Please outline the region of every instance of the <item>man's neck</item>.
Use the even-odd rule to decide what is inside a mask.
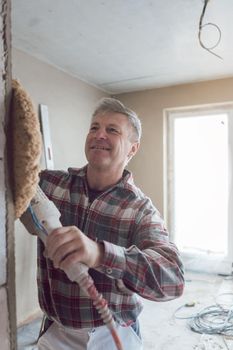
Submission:
[[[108,171],[101,170],[93,168],[89,165],[87,167],[87,179],[89,187],[96,190],[103,191],[111,187],[117,183],[121,178],[122,177],[122,173],[117,174],[116,172],[112,173]]]

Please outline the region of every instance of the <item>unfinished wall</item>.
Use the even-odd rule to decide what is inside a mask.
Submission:
[[[233,78],[198,83],[182,85],[139,92],[123,94],[115,96],[129,107],[135,110],[141,117],[143,129],[143,135],[141,144],[141,148],[137,155],[131,162],[129,166],[134,174],[135,181],[144,192],[151,197],[158,209],[163,213],[163,131],[163,109],[184,106],[188,106],[212,103],[228,102],[233,101]]]
[[[48,105],[55,169],[66,169],[71,166],[75,167],[79,167],[84,165],[86,161],[84,153],[84,146],[85,138],[89,125],[91,114],[96,103],[101,97],[106,96],[105,93],[46,64],[16,49],[13,49],[12,59],[13,67],[13,77],[19,79],[23,86],[27,90],[34,102],[36,107],[40,103]],[[21,223],[17,220],[15,229],[16,251],[16,278],[17,316],[18,324],[26,320],[38,312],[36,280],[36,238],[29,235],[23,227]]]
[[[10,0],[0,0],[0,31],[1,35],[0,42],[0,67],[1,71],[0,78],[0,160],[0,240],[0,315],[0,346],[1,350],[16,349],[16,330],[15,307],[15,290],[14,257],[14,241],[13,230],[14,214],[12,202],[11,190],[9,184],[9,173],[8,160],[10,156],[7,151],[7,132],[9,116],[10,89],[11,75],[11,69],[10,62],[11,58],[10,37]]]

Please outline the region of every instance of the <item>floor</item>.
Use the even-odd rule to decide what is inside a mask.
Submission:
[[[163,303],[156,303],[145,300],[145,307],[141,317],[141,325],[144,342],[144,350],[229,350],[233,350],[233,339],[223,340],[222,336],[211,336],[203,335],[194,332],[189,328],[187,319],[175,319],[174,314],[179,307],[180,308],[175,315],[181,317],[187,317],[195,314],[206,306],[210,306],[219,302],[219,296],[228,298],[227,302],[231,298],[230,303],[232,308],[233,302],[233,281],[232,277],[226,278],[214,275],[207,275],[195,273],[190,273],[186,275],[186,284],[183,296],[175,300]]]
[[[231,308],[233,304],[233,278],[214,275],[207,275],[195,273],[188,273],[186,276],[186,284],[183,296],[178,299],[167,302],[152,302],[144,299],[144,309],[140,317],[141,331],[144,342],[144,350],[233,350],[233,338],[226,338],[216,335],[203,335],[194,332],[189,328],[187,319],[177,319],[176,317],[187,317],[196,313],[205,307],[218,303],[227,303]],[[18,328],[18,350],[37,350],[36,341],[40,327],[41,320],[39,319],[26,326]]]

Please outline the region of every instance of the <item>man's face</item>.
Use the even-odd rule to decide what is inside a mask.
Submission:
[[[125,115],[118,113],[107,113],[103,114],[97,114],[93,119],[86,139],[85,150],[86,155],[89,165],[97,169],[121,172],[127,163],[128,159],[132,157],[136,152],[139,146],[137,142],[132,142],[133,136],[133,130]]]

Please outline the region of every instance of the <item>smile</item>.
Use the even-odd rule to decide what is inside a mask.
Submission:
[[[100,146],[94,146],[90,147],[91,149],[98,150],[109,150],[111,149],[106,147]]]

